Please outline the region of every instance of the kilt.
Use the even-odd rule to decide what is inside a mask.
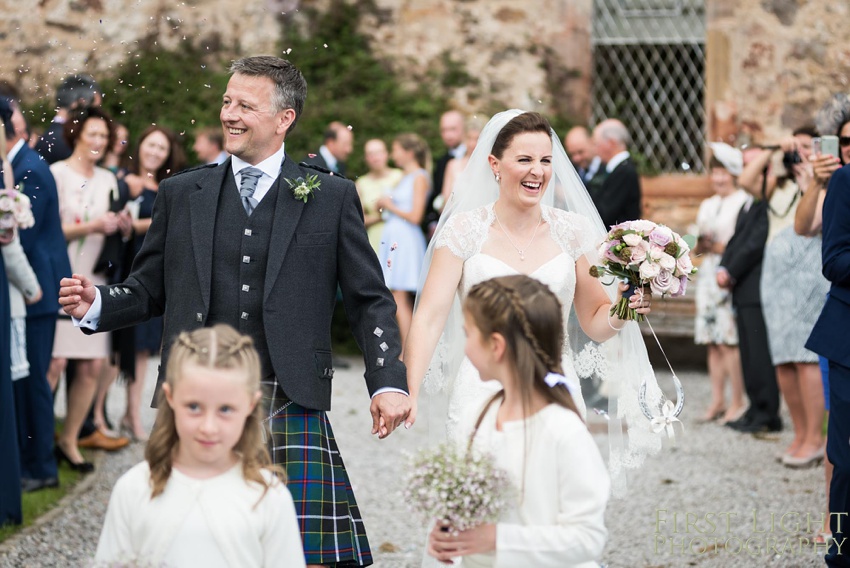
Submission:
[[[373,561],[363,522],[329,421],[325,411],[308,409],[288,400],[275,379],[263,380],[263,407],[269,434],[269,449],[273,462],[285,468],[288,487],[293,497],[307,564],[341,567],[370,566]]]

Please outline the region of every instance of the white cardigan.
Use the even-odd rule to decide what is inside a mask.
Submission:
[[[261,500],[262,486],[243,480],[240,462],[226,472],[213,478],[201,480],[191,478],[174,469],[162,494],[151,500],[150,471],[147,461],[135,465],[117,481],[111,496],[95,559],[97,563],[138,561],[151,566],[167,565],[176,568],[194,565],[268,568],[273,567],[300,568],[305,566],[303,548],[290,492],[283,483],[275,481]],[[191,524],[191,534],[195,539],[190,551],[180,546],[188,544],[179,536],[187,523]],[[193,561],[174,564],[175,559],[194,556]],[[267,479],[272,480],[272,475],[264,470]]]
[[[16,234],[13,240],[8,245],[0,246],[9,283],[11,318],[19,318],[26,317],[26,307],[25,300],[32,300],[40,291],[39,283],[20,243],[19,236]]]
[[[505,514],[497,525],[497,546],[495,554],[467,556],[462,561],[463,568],[482,567],[509,568],[527,567],[544,568],[597,568],[607,537],[604,516],[610,488],[608,473],[595,442],[582,421],[575,413],[552,403],[526,420],[504,423],[502,432],[495,429],[498,403],[494,403],[483,420],[474,440],[474,449],[494,453],[498,466],[508,472],[517,490],[518,506]],[[479,412],[467,417],[465,432],[470,432]],[[524,491],[521,490],[524,463]],[[461,438],[468,442],[468,435]]]

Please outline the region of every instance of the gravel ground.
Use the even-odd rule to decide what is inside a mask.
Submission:
[[[791,442],[790,421],[782,434],[761,436],[742,435],[715,424],[702,425],[695,423],[709,395],[706,374],[690,371],[680,375],[689,400],[682,415],[686,433],[630,477],[630,490],[627,499],[611,501],[605,517],[610,534],[603,560],[610,567],[797,567],[822,565],[822,552],[803,542],[817,529],[824,499],[823,469],[790,470],[775,462],[774,455]],[[362,374],[362,361],[352,360],[352,369],[337,371],[331,420],[363,514],[378,567],[405,568],[418,566],[425,532],[420,521],[409,514],[400,497],[405,452],[424,445],[428,430],[424,418],[411,431],[400,431],[381,442],[369,435],[371,421]],[[0,567],[86,566],[94,554],[111,487],[122,473],[142,459],[142,444],[134,444],[122,451],[104,456],[90,486],[70,499],[56,515],[0,545]],[[120,416],[124,398],[116,388],[110,400],[110,416]],[[594,434],[604,455],[608,445],[605,434]],[[155,364],[151,364],[147,388],[152,389]],[[147,426],[153,424],[153,411],[146,411]],[[807,514],[813,519],[811,531],[806,526]],[[662,385],[668,384],[669,375],[661,375]]]

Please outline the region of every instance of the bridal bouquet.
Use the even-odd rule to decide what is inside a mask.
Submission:
[[[453,530],[463,531],[485,523],[496,522],[510,503],[513,491],[507,472],[496,468],[492,456],[458,451],[454,446],[443,445],[435,449],[419,453],[412,461],[412,468],[405,485],[403,498],[412,511],[421,515],[426,522],[441,521],[448,523]]]
[[[0,189],[0,231],[10,230],[15,228],[26,229],[32,227],[35,222],[32,212],[30,200],[24,193],[15,189]]]
[[[636,288],[648,287],[654,295],[684,296],[689,277],[697,272],[690,258],[691,243],[667,227],[647,220],[634,220],[613,226],[598,250],[602,265],[590,267],[590,275],[599,278],[609,275],[619,278],[631,286],[612,307],[610,313],[624,320],[644,321],[643,315],[628,307],[630,297]]]

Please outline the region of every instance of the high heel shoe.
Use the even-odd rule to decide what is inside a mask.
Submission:
[[[54,454],[59,464],[63,461],[67,462],[70,468],[75,471],[82,473],[90,473],[94,471],[94,465],[90,462],[84,461],[79,463],[72,461],[70,457],[64,452],[57,443],[54,447]]]
[[[706,414],[696,420],[699,423],[708,423],[716,421],[720,419],[725,415],[726,409],[720,408],[722,409],[717,410],[710,414]]]
[[[784,456],[782,460],[783,465],[790,468],[799,469],[811,467],[819,465],[824,458],[824,448],[819,448],[818,450],[811,454],[805,456],[797,457],[790,455]]]
[[[121,434],[126,436],[130,438],[134,442],[148,442],[149,436],[144,433],[139,435],[134,431],[131,423],[126,416],[120,420],[120,430]]]

